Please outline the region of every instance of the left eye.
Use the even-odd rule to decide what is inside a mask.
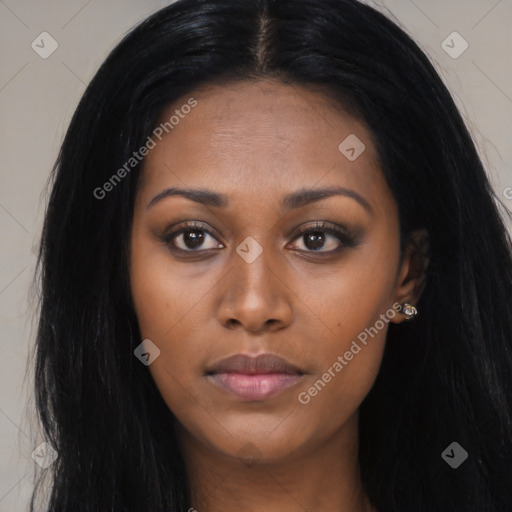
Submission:
[[[295,239],[300,241],[299,245],[296,249],[308,252],[333,252],[340,248],[345,240],[345,234],[331,228],[319,227],[309,228],[301,232],[299,237]],[[302,247],[300,246],[302,242]]]

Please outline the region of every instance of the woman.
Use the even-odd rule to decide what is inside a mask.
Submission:
[[[181,0],[154,14],[125,37],[97,72],[75,112],[56,164],[39,257],[42,297],[36,352],[37,405],[45,435],[59,456],[51,467],[53,478],[48,511],[320,510],[421,512],[428,511],[501,512],[512,510],[509,476],[512,465],[511,377],[512,283],[511,243],[474,144],[448,92],[425,55],[405,33],[376,10],[353,0]]]

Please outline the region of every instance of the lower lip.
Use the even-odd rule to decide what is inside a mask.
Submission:
[[[235,373],[221,373],[209,375],[213,383],[222,389],[231,393],[244,400],[263,400],[274,396],[282,392],[295,384],[301,379],[302,375],[296,374],[278,374],[274,373],[264,374],[252,374],[254,375]]]

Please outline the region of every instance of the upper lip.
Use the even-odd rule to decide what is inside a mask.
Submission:
[[[244,354],[238,354],[225,358],[208,368],[206,373],[209,375],[220,373],[239,373],[252,375],[257,374],[277,373],[286,374],[303,374],[300,370],[281,357],[270,353],[266,353],[256,356],[251,356]]]

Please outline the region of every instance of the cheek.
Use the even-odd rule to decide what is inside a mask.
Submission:
[[[338,337],[335,347],[330,345],[323,353],[324,364],[319,365],[321,369],[310,377],[298,391],[297,402],[309,409],[311,413],[320,414],[326,411],[341,418],[348,418],[359,406],[372,387],[379,370],[385,345],[387,326],[380,330],[371,331],[371,327],[366,331],[362,330],[358,337],[350,338]],[[364,339],[361,334],[365,335]]]
[[[298,402],[316,414],[328,411],[342,419],[354,412],[371,389],[379,370],[385,346],[386,337],[390,321],[396,314],[392,307],[395,289],[395,276],[399,255],[398,238],[391,233],[384,233],[380,239],[374,239],[347,258],[342,267],[328,278],[321,279],[321,286],[311,286],[307,294],[314,309],[319,312],[317,324],[319,328],[314,355],[318,370],[305,384],[298,397]]]
[[[323,337],[319,338],[314,355],[317,371],[310,375],[298,391],[296,398],[300,409],[304,410],[309,422],[313,421],[318,423],[318,429],[324,437],[329,435],[342,425],[355,413],[371,389],[379,372],[385,345],[389,321],[394,315],[394,310],[380,306],[382,298],[380,294],[369,296],[368,294],[362,299],[354,299],[353,295],[339,291],[338,302],[332,301],[329,313],[332,320],[329,325],[335,325]]]
[[[186,423],[190,414],[197,421],[208,423],[204,408],[197,407],[193,398],[195,385],[199,376],[198,358],[205,350],[196,343],[197,337],[193,335],[194,331],[200,328],[198,323],[200,311],[199,295],[190,291],[190,280],[187,280],[168,264],[169,256],[156,254],[154,249],[149,249],[141,243],[132,251],[131,283],[134,305],[142,339],[150,339],[160,350],[159,356],[149,365],[148,369],[162,397],[173,414]]]
[[[382,243],[372,240],[347,254],[346,258],[337,266],[317,274],[314,280],[309,280],[307,287],[303,289],[304,303],[317,317],[317,321],[325,336],[323,353],[332,357],[332,352],[341,350],[361,333],[366,328],[372,325],[390,308],[394,301],[397,268],[399,255],[398,240],[394,239],[392,243]],[[311,312],[309,317],[313,320]]]
[[[160,379],[164,378],[171,363],[178,365],[182,364],[181,358],[186,361],[187,351],[190,345],[186,343],[183,328],[189,320],[187,313],[191,308],[189,294],[185,285],[169,264],[169,257],[165,252],[165,247],[160,247],[145,234],[135,221],[131,245],[130,281],[134,307],[142,339],[149,339],[159,348],[160,354],[149,367],[152,374],[161,375]],[[169,346],[172,339],[176,346]],[[169,354],[174,354],[172,359]]]
[[[200,299],[214,284],[214,277],[206,274],[202,277],[195,277],[185,271],[183,264],[176,264],[172,262],[171,257],[165,246],[159,244],[135,224],[132,237],[131,250],[130,281],[134,306],[142,336],[148,338],[167,343],[172,339],[179,341],[182,331],[188,326],[193,326],[197,319],[201,306]],[[180,343],[182,349],[188,346],[184,343]]]

